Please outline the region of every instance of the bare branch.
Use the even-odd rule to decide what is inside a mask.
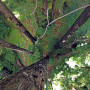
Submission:
[[[56,58],[57,56],[57,58],[64,57],[74,54],[72,53],[74,52],[68,52],[70,53],[62,54],[63,55],[57,54]]]
[[[48,26],[47,24],[46,29],[44,33],[40,38],[43,38],[45,35],[46,34],[49,23],[48,14],[48,10],[50,9],[47,9],[47,16]]]
[[[49,23],[48,18],[48,8],[47,11],[47,19],[48,23],[46,27],[46,29],[44,33],[41,37],[38,38],[36,43],[38,43],[38,40],[43,38],[45,35],[47,31],[47,27],[50,26],[50,25],[58,20],[63,18],[79,10],[87,7],[90,6],[90,4],[85,6],[84,6],[70,12],[58,18],[56,18],[56,19]]]
[[[49,25],[48,13],[49,7],[47,10],[47,21]]]
[[[0,46],[13,50],[20,52],[21,52],[32,55],[34,53],[32,52],[31,52],[25,49],[19,47],[15,45],[5,41],[1,39],[0,40]]]
[[[34,10],[30,15],[33,15],[35,12],[37,8],[37,0],[36,1],[36,6]]]
[[[82,39],[77,39],[72,43],[63,47],[64,48],[71,48],[71,46],[80,41],[85,41],[90,42],[90,39],[84,39],[80,38]]]
[[[82,7],[81,7],[68,13],[62,16],[57,18],[51,22],[50,22],[48,26],[60,19],[65,17],[79,10],[87,7],[90,6],[90,4],[87,5]]]
[[[41,37],[37,38],[37,40],[35,44],[36,46],[38,44],[38,40],[43,38],[45,35],[47,31],[48,26],[47,24],[46,29],[44,33]],[[47,8],[47,21],[49,25],[48,13],[49,8],[48,10]]]

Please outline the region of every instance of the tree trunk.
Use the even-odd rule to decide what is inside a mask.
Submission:
[[[42,12],[46,17],[47,13],[47,0],[43,0],[42,11]]]
[[[52,21],[54,16],[54,12],[55,0],[53,0],[52,5],[52,9],[50,14],[50,18],[49,22],[51,22]]]
[[[45,58],[39,61],[34,64],[33,64],[30,66],[23,69],[17,73],[11,76],[6,79],[2,80],[0,83],[0,90],[44,90],[44,86],[46,81],[47,72],[47,68],[48,60],[50,58],[46,57]]]
[[[1,39],[0,40],[0,46],[11,49],[12,50],[14,50],[20,52],[24,52],[24,53],[32,55],[34,53],[29,51],[25,49],[24,49],[12,44],[5,41]]]
[[[9,10],[5,4],[0,0],[0,12],[4,14],[2,15],[4,15],[10,19],[17,27],[20,31],[24,33],[34,44],[36,40],[28,31],[23,25],[14,15],[11,11],[12,10]]]
[[[79,28],[90,18],[90,6],[88,6],[81,14],[74,23],[71,27],[67,32],[61,39],[57,44],[56,46],[55,44],[55,49],[58,49],[60,46],[61,45],[67,41],[67,39],[71,37],[71,35],[75,33],[78,29]]]

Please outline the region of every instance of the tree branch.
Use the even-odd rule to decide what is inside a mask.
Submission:
[[[36,6],[34,10],[30,15],[33,15],[35,12],[38,6],[37,5],[37,0],[36,1]]]
[[[81,66],[81,68],[89,69],[90,71],[90,67],[88,66]]]
[[[54,16],[54,12],[55,0],[53,0],[52,3],[52,9],[50,15],[50,20],[48,21],[52,22]]]
[[[12,10],[9,10],[5,4],[0,0],[0,12],[1,12],[13,22],[21,32],[23,32],[34,44],[36,40],[29,32],[23,25],[14,15],[11,11]]]
[[[50,22],[48,26],[60,19],[65,17],[79,10],[87,7],[90,6],[90,3],[89,5],[83,6],[79,8],[68,13],[62,16],[55,19],[51,22]]]
[[[90,6],[90,5],[86,5],[86,6],[81,7],[68,13],[62,16],[55,19],[51,22],[49,24],[48,15],[48,8],[47,11],[47,19],[48,23],[46,27],[46,29],[44,33],[41,37],[38,38],[36,43],[38,43],[38,40],[43,38],[45,35],[47,31],[47,27],[51,26],[50,25],[58,20],[63,18],[79,10],[87,7]]]
[[[42,8],[42,12],[46,17],[47,13],[47,0],[43,0]]]
[[[56,58],[57,56],[57,58],[69,56],[70,55],[74,53],[72,52],[68,52],[70,53],[62,54],[57,54]]]
[[[85,41],[90,42],[90,39],[77,39],[72,43],[63,47],[64,48],[71,48],[72,46],[73,45],[78,42],[81,41]]]
[[[29,51],[28,50],[24,49],[12,44],[5,41],[1,39],[0,40],[0,46],[13,50],[20,52],[21,52],[32,55],[34,53]]]
[[[55,46],[55,49],[59,48],[60,46],[61,45],[67,41],[67,39],[71,37],[71,35],[75,33],[78,29],[79,28],[88,20],[89,17],[90,19],[90,3],[89,5],[81,14],[74,23],[71,27],[67,32]]]

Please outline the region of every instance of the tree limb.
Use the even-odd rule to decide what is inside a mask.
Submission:
[[[72,44],[73,45],[78,42],[81,41],[86,41],[87,43],[90,42],[90,39],[77,39],[72,43],[63,47],[64,48],[72,48]]]
[[[56,58],[57,56],[57,58],[64,57],[68,56],[73,54],[73,52],[68,52],[70,53],[62,54],[57,54]]]
[[[36,0],[36,6],[34,10],[30,15],[33,15],[35,12],[38,6],[37,7],[37,2],[39,1]]]
[[[42,8],[42,12],[46,17],[47,13],[47,0],[43,0]]]
[[[34,44],[36,40],[29,32],[24,26],[14,15],[11,11],[12,10],[8,9],[6,5],[0,0],[0,13],[1,11],[4,15],[5,16],[9,18],[17,27],[20,31],[24,33]]]
[[[62,16],[55,19],[51,22],[49,24],[48,15],[48,8],[47,11],[47,19],[48,23],[46,27],[46,29],[44,33],[41,37],[37,39],[37,43],[38,41],[38,39],[42,39],[45,35],[47,31],[47,27],[51,26],[50,25],[58,20],[63,18],[79,10],[87,7],[90,6],[90,5],[86,5],[86,6],[81,7],[68,13]]]
[[[24,49],[12,44],[1,39],[0,40],[0,46],[13,50],[20,52],[21,52],[32,55],[34,53],[29,51],[25,49]]]
[[[50,20],[48,21],[52,22],[54,16],[54,12],[55,0],[53,0],[52,3],[52,9],[50,15]]]
[[[87,7],[90,6],[90,3],[89,5],[83,6],[70,12],[62,16],[55,19],[51,22],[50,22],[48,26],[49,26],[53,23],[60,19],[65,17],[79,10]]]
[[[60,46],[61,45],[67,41],[67,39],[71,37],[71,35],[75,33],[78,29],[79,28],[90,18],[90,4],[81,14],[74,23],[71,27],[67,32],[55,46],[55,49],[59,48]]]

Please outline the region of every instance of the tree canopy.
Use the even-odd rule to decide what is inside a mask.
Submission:
[[[38,64],[42,64],[43,66],[44,69],[41,68],[39,71],[45,71],[43,75],[37,73],[39,72],[34,71],[35,75],[32,77],[37,78],[36,73],[38,74],[38,76],[42,77],[41,81],[40,82],[44,85],[42,82],[47,81],[45,88],[48,90],[89,90],[90,88],[90,18],[90,7],[89,0],[0,0],[0,81],[6,79],[10,76],[14,78],[18,74],[20,78],[20,73],[23,73],[23,70],[30,72],[28,70],[32,71],[31,69],[32,67],[35,71],[35,67],[34,64],[40,68],[41,66]],[[48,63],[42,60],[46,60],[47,61],[47,57],[48,57]],[[32,90],[40,90],[38,89],[32,88]],[[36,86],[40,87],[37,83]],[[34,87],[34,84],[30,86]],[[31,68],[29,66],[31,65]],[[42,76],[45,75],[45,77]],[[32,79],[31,76],[30,79]],[[30,83],[32,83],[31,80]],[[42,61],[43,63],[40,62]],[[22,70],[21,72],[19,71]],[[22,79],[21,77],[20,80]],[[28,88],[28,83],[27,86]]]

